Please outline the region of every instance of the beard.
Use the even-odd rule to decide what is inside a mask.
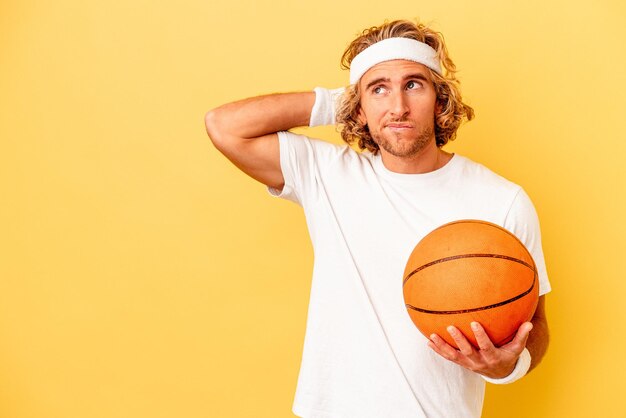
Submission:
[[[412,139],[406,138],[399,133],[391,134],[392,138],[384,135],[379,131],[371,131],[370,134],[377,145],[386,152],[394,156],[403,158],[412,157],[418,155],[435,137],[433,125],[428,125],[419,130],[416,137]]]

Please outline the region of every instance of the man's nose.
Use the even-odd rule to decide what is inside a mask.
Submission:
[[[409,109],[404,92],[400,91],[393,91],[391,97],[391,107],[390,111],[394,117],[403,117],[408,113]]]

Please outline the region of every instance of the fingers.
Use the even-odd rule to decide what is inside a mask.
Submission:
[[[448,360],[461,365],[465,367],[469,367],[477,356],[477,352],[472,344],[467,339],[462,332],[453,326],[446,328],[450,335],[454,340],[458,348],[453,347],[437,334],[432,334],[428,343],[428,346],[440,355]]]
[[[441,356],[450,361],[456,362],[458,361],[459,353],[456,349],[451,346],[437,334],[432,334],[428,343],[428,346]]]
[[[506,346],[511,346],[519,349],[515,350],[519,355],[526,345],[529,335],[534,325],[530,322],[526,322],[521,325],[516,334],[514,338],[510,343],[506,344]]]
[[[501,347],[495,347],[482,325],[477,322],[472,322],[470,326],[476,340],[478,347],[474,347],[460,330],[453,326],[449,326],[447,330],[459,349],[457,350],[436,334],[431,334],[428,346],[444,358],[468,369],[487,376],[496,378],[508,375],[514,367],[518,357],[525,347],[529,334],[532,329],[532,324],[528,322],[523,323],[519,328],[513,340],[509,343]]]
[[[480,323],[476,322],[472,322],[470,325],[480,350],[487,352],[491,352],[494,351],[495,347],[491,340],[484,329]]]
[[[464,356],[469,357],[475,352],[474,348],[472,345],[463,334],[460,330],[453,326],[448,326],[447,330],[450,335],[454,340],[459,350]]]

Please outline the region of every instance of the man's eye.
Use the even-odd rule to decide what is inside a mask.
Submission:
[[[409,81],[407,84],[407,88],[410,89],[416,89],[420,87],[420,84],[414,81]]]
[[[380,86],[378,86],[374,88],[373,91],[374,94],[382,94],[384,91],[384,87]]]

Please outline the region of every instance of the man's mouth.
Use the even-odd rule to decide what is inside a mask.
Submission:
[[[402,122],[395,122],[391,123],[385,124],[387,125],[385,126],[391,129],[408,129],[412,128],[412,125],[410,123]]]

